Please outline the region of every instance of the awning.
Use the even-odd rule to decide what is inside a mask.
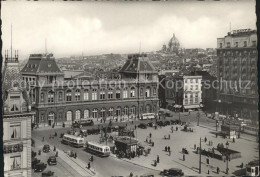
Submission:
[[[184,105],[184,108],[187,109],[200,108],[200,106],[198,105]]]

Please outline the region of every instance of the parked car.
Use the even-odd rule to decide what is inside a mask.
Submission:
[[[57,163],[56,157],[54,156],[50,156],[47,161],[48,165],[56,165]]]
[[[37,152],[32,151],[31,156],[32,158],[36,157],[37,153]]]
[[[33,158],[31,163],[32,169],[35,169],[36,165],[41,162],[40,161],[40,160],[36,158]]]
[[[34,170],[36,172],[40,172],[44,171],[47,166],[48,165],[42,162],[41,162],[37,164],[36,163]]]
[[[43,147],[43,152],[48,153],[46,152],[50,152],[50,146],[47,144],[46,143]]]
[[[164,169],[164,170],[160,172],[160,175],[167,176],[183,176],[184,174],[181,169],[177,168],[172,168],[168,169]]]
[[[164,121],[163,124],[165,126],[170,125],[170,121]]]
[[[153,127],[153,122],[150,122],[148,123],[147,124],[148,127]]]
[[[48,172],[43,172],[42,175],[42,177],[50,177],[54,176],[54,172],[50,171],[46,171]]]
[[[138,125],[138,128],[145,129],[147,128],[147,125],[143,123],[142,123]]]
[[[72,124],[73,129],[74,128],[81,128],[83,126],[81,124],[76,121]]]
[[[160,126],[164,126],[164,125],[163,121],[157,121],[157,125]]]

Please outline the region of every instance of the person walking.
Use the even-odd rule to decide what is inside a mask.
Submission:
[[[56,147],[55,145],[53,151],[56,151]]]
[[[169,145],[167,149],[169,153],[170,150],[170,146]]]
[[[169,133],[168,138],[170,141],[170,135]]]
[[[77,153],[75,151],[74,156],[75,160],[77,157]]]
[[[173,125],[171,128],[171,132],[173,133]]]
[[[183,161],[185,161],[185,154],[183,154]]]
[[[194,144],[194,150],[196,150],[196,144]]]
[[[88,167],[86,168],[90,169],[91,167],[90,162],[88,162]]]
[[[219,167],[217,167],[217,174],[219,174]]]
[[[165,146],[165,152],[167,152],[167,146]]]
[[[133,177],[133,173],[131,171],[130,176],[131,177]]]
[[[151,132],[149,135],[150,139],[152,136]]]
[[[207,142],[207,138],[205,136],[204,141],[205,139],[205,144]]]
[[[157,155],[157,163],[161,162],[160,161],[159,155]]]
[[[169,156],[171,156],[171,150],[169,148]]]

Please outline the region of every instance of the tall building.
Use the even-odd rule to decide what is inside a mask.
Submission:
[[[27,92],[23,86],[22,82],[22,78],[19,72],[19,68],[18,53],[16,52],[14,57],[8,57],[7,53],[5,54],[5,58],[3,74],[3,82],[2,86],[3,92],[3,141],[4,167],[4,176],[7,177],[11,176],[24,177],[31,177],[31,121],[35,114],[31,110],[30,103],[28,97]]]
[[[184,75],[178,75],[171,77],[167,77],[165,83],[165,93],[166,101],[168,105],[168,108],[172,109],[175,108],[180,109],[183,111],[188,111],[189,109],[196,110],[203,106],[201,105],[202,99],[202,88],[201,84],[202,76]]]
[[[144,113],[157,113],[159,105],[158,94],[158,73],[149,61],[146,54],[137,54],[129,55],[126,62],[119,72],[120,76],[116,79],[82,80],[73,79],[69,80],[64,80],[64,74],[58,67],[52,54],[31,54],[28,62],[21,72],[24,80],[28,83],[32,83],[31,87],[30,98],[32,102],[32,107],[36,112],[36,118],[34,122],[40,126],[52,126],[64,124],[70,124],[76,120],[87,119],[91,118],[95,119],[102,118],[105,120],[107,118],[119,119],[136,117],[137,118]]]
[[[218,91],[218,99],[216,100],[220,114],[228,115],[242,118],[246,119],[250,119],[254,121],[258,121],[258,111],[257,113],[258,106],[257,69],[257,37],[256,30],[246,29],[240,30],[234,30],[230,32],[222,38],[217,39],[218,72],[218,80],[220,85]]]

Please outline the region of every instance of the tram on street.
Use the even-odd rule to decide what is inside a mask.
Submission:
[[[246,126],[242,126],[241,130],[242,130],[243,133],[245,133],[253,135],[258,135],[259,128],[257,127]]]
[[[246,167],[246,176],[259,176],[259,162],[257,159],[256,161],[252,161],[247,164]]]
[[[102,157],[108,157],[110,154],[110,147],[106,145],[101,144],[96,142],[91,141],[87,141],[85,145],[86,151],[87,151]]]
[[[143,115],[139,118],[142,120],[153,119],[155,119],[156,115],[155,117],[155,113],[146,113],[142,114]]]
[[[62,143],[65,144],[70,145],[76,147],[83,147],[85,142],[85,139],[83,137],[79,136],[72,135],[66,134],[64,135],[63,136]]]

